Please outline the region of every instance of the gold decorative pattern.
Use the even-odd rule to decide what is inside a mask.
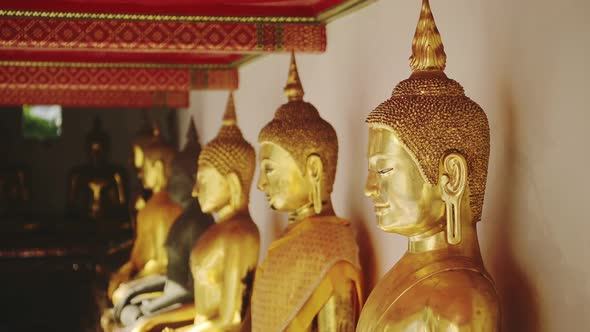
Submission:
[[[16,50],[33,48],[39,50],[59,50],[70,49],[107,52],[117,51],[134,52],[195,52],[214,51],[235,52],[280,51],[284,49],[311,52],[324,52],[326,45],[325,24],[319,23],[296,24],[292,23],[278,23],[216,22],[154,21],[128,21],[80,19],[72,18],[67,20],[55,18],[35,17],[0,17],[0,48]]]
[[[96,68],[91,67],[25,66],[0,66],[0,89],[49,89],[98,90],[150,91],[188,91],[190,87],[190,76],[188,71],[183,69],[143,68],[110,68],[106,67]]]
[[[336,263],[341,262],[349,263],[360,271],[360,265],[358,259],[358,250],[352,229],[348,221],[334,217],[312,217],[301,221],[292,228],[280,239],[273,242],[267,251],[266,258],[257,271],[252,301],[252,331],[284,331],[294,319],[293,315],[297,314],[317,288],[319,283]]]
[[[0,105],[21,106],[24,104],[35,104],[48,105],[57,104],[67,107],[110,107],[133,108],[151,108],[155,107],[174,108],[185,108],[189,106],[189,91],[160,92],[144,91],[91,90],[62,90],[34,89],[28,88],[26,89],[4,89],[0,95]]]
[[[239,81],[237,68],[218,66],[189,68],[177,66],[138,65],[126,66],[126,64],[112,64],[34,62],[0,61],[0,88],[19,89],[27,88],[40,89],[114,90],[134,91],[138,90],[155,91],[183,91],[205,89],[226,89],[233,90],[238,88]]]

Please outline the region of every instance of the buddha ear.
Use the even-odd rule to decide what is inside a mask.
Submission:
[[[447,242],[454,245],[460,243],[462,239],[461,232],[461,205],[467,184],[467,162],[461,153],[453,152],[445,156],[441,166],[442,174],[439,182],[443,200],[446,204],[447,236]]]
[[[227,176],[227,180],[230,193],[230,203],[235,210],[239,208],[242,203],[243,198],[242,195],[243,195],[241,183],[239,178],[235,172],[230,172]]]
[[[311,154],[306,161],[306,174],[311,183],[312,189],[311,196],[312,194],[312,201],[315,213],[319,214],[322,209],[322,182],[324,170],[323,169],[323,164],[321,158],[316,154]]]

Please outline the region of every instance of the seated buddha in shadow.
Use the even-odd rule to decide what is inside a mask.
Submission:
[[[167,189],[171,199],[183,207],[183,212],[176,220],[168,233],[165,244],[168,261],[166,278],[143,278],[121,285],[115,292],[114,297],[118,300],[114,309],[114,319],[118,321],[124,326],[132,327],[142,317],[150,317],[180,304],[188,303],[193,301],[193,280],[189,264],[189,258],[194,244],[213,222],[211,215],[203,213],[197,200],[193,199],[192,192],[196,180],[197,162],[201,149],[194,123],[191,119],[187,136],[187,142],[183,150],[176,155],[172,163]],[[157,296],[145,296],[152,292],[163,292]]]
[[[92,131],[86,136],[85,145],[87,156],[87,162],[71,169],[68,176],[67,209],[68,217],[75,220],[90,220],[100,222],[104,224],[109,222],[126,223],[129,218],[127,207],[127,201],[128,193],[126,172],[123,167],[109,163],[108,156],[110,149],[110,140],[108,135],[103,129],[99,117],[94,120]]]
[[[413,74],[395,87],[391,98],[372,111],[367,119],[369,125],[368,174],[365,193],[374,203],[378,226],[385,232],[397,233],[408,237],[408,250],[375,287],[362,311],[357,330],[361,332],[386,331],[500,331],[500,307],[493,280],[484,267],[477,236],[476,223],[481,219],[489,155],[489,129],[486,114],[478,105],[466,96],[460,84],[446,76],[444,72],[446,55],[427,0],[425,0],[414,39],[411,63]]]
[[[26,221],[30,214],[31,202],[31,173],[29,168],[22,165],[13,165],[9,166],[4,166],[0,167],[0,221],[11,223]]]
[[[303,100],[303,91],[297,70],[294,55],[292,55],[288,81],[284,91],[289,101],[277,110],[273,120],[264,127],[259,135],[260,151],[260,170],[258,189],[264,192],[272,209],[288,213],[288,225],[282,236],[271,244],[262,263],[257,270],[252,297],[252,331],[354,331],[362,302],[362,275],[355,238],[350,222],[336,216],[331,203],[331,194],[335,177],[338,154],[338,142],[335,130],[328,122],[321,118],[316,108]]]
[[[135,170],[135,174],[140,185],[132,191],[132,197],[129,204],[129,208],[131,219],[132,228],[136,229],[137,217],[138,211],[144,207],[147,201],[152,196],[152,191],[141,184],[141,180],[143,171],[144,153],[144,148],[153,142],[162,139],[157,121],[151,124],[147,116],[147,113],[143,113],[143,121],[141,126],[134,138],[132,142],[131,149],[133,169]]]
[[[134,331],[161,331],[162,327],[166,327],[165,331],[229,331],[250,330],[247,318],[254,273],[258,261],[260,241],[258,228],[251,219],[248,207],[250,188],[255,167],[256,159],[253,147],[244,139],[236,121],[235,108],[231,93],[221,129],[215,138],[204,147],[199,157],[197,180],[193,191],[204,212],[215,214],[215,223],[197,241],[193,247],[190,258],[190,267],[194,282],[194,304],[164,313],[146,321]],[[192,325],[186,325],[187,317],[191,319]]]
[[[137,219],[136,235],[131,252],[129,261],[124,264],[120,269],[111,276],[108,289],[109,296],[116,306],[118,299],[112,295],[121,284],[131,280],[148,276],[158,276],[161,280],[166,273],[168,261],[165,246],[166,237],[174,221],[182,214],[183,210],[181,205],[173,201],[167,189],[172,169],[172,162],[176,153],[175,149],[160,138],[149,143],[143,150],[143,161],[142,182],[144,187],[151,190],[153,194],[144,207],[138,212]]]

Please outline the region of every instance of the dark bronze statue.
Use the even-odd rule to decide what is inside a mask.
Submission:
[[[101,222],[128,222],[129,217],[127,208],[128,200],[126,172],[123,167],[109,163],[108,158],[110,147],[110,140],[108,135],[103,129],[100,119],[96,117],[91,132],[86,136],[85,147],[87,155],[87,162],[72,169],[69,174],[68,179],[67,208],[68,217],[72,219],[85,220],[91,220]]]
[[[18,165],[13,165],[0,168],[0,219],[11,222],[21,220],[26,217],[27,214],[30,210],[31,194],[30,171],[25,167]]]

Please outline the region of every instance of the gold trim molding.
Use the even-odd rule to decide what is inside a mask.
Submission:
[[[89,68],[142,68],[165,69],[235,69],[242,59],[239,59],[227,65],[215,64],[199,64],[195,65],[189,64],[166,64],[144,63],[103,63],[81,62],[64,62],[42,61],[0,61],[0,66],[22,66],[45,67],[66,67]]]
[[[176,15],[161,15],[139,14],[105,13],[62,12],[40,11],[14,10],[10,10],[0,9],[0,17],[35,18],[64,19],[87,19],[110,20],[154,21],[198,22],[213,22],[236,23],[320,23],[315,17],[263,16],[230,16]]]
[[[292,24],[311,24],[328,23],[343,15],[362,8],[378,0],[347,0],[342,3],[321,13],[314,17],[294,16],[218,16],[196,15],[164,15],[142,14],[108,13],[63,12],[45,11],[22,10],[0,9],[0,17],[33,18],[64,19],[87,19],[110,20],[151,21],[201,22],[249,23],[275,23],[279,24],[283,23]]]

